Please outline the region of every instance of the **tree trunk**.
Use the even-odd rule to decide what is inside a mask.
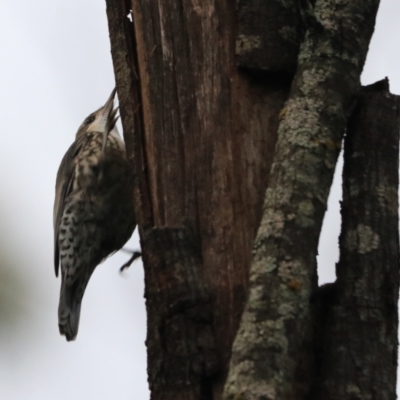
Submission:
[[[315,354],[321,346],[314,346],[313,326],[322,327],[318,318],[313,318],[310,298],[316,291],[316,255],[319,233],[342,136],[359,89],[359,76],[364,63],[378,4],[378,0],[318,1],[314,9],[306,0],[243,1],[197,0],[106,0],[113,61],[125,139],[135,178],[135,204],[144,261],[148,323],[148,374],[152,400],[218,400],[224,397],[238,399],[304,399],[315,381]]]
[[[387,80],[364,88],[348,126],[344,149],[342,220],[342,230],[340,238],[340,260],[337,266],[337,280],[324,295],[322,321],[320,334],[321,346],[315,399],[372,399],[383,400],[396,399],[397,349],[398,344],[397,335],[398,324],[397,309],[399,285],[398,189],[398,165],[400,110],[400,97],[390,95]]]

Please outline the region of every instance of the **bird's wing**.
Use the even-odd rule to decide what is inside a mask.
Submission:
[[[59,246],[58,242],[59,228],[65,205],[68,196],[72,190],[75,172],[75,159],[87,139],[84,134],[75,140],[65,154],[58,170],[56,182],[56,193],[53,214],[54,238],[54,267],[56,276],[58,276],[59,264]]]

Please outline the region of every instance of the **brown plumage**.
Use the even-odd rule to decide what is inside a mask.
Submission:
[[[113,108],[113,101],[116,93],[114,89],[105,105],[87,117],[79,128],[74,141],[64,156],[57,174],[54,210],[54,262],[56,277],[61,264],[61,288],[58,315],[60,333],[69,341],[75,339],[78,331],[81,302],[87,284],[96,266],[111,254],[121,248],[131,236],[136,225],[133,202],[133,188],[129,165],[126,155],[125,146],[116,129],[116,112]]]

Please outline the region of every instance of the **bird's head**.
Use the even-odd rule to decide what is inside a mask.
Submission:
[[[85,134],[92,132],[99,132],[104,135],[103,148],[107,139],[108,134],[114,129],[118,118],[117,114],[118,108],[113,108],[116,91],[115,87],[105,104],[100,108],[94,112],[89,115],[83,122],[79,128],[76,137],[78,138],[80,135]]]

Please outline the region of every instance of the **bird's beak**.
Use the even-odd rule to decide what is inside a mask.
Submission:
[[[114,88],[104,106],[101,111],[101,118],[105,123],[105,128],[103,134],[102,151],[104,152],[106,147],[107,139],[110,131],[114,128],[118,118],[116,115],[118,111],[118,107],[115,109],[113,109],[115,95],[116,93],[116,88]]]

